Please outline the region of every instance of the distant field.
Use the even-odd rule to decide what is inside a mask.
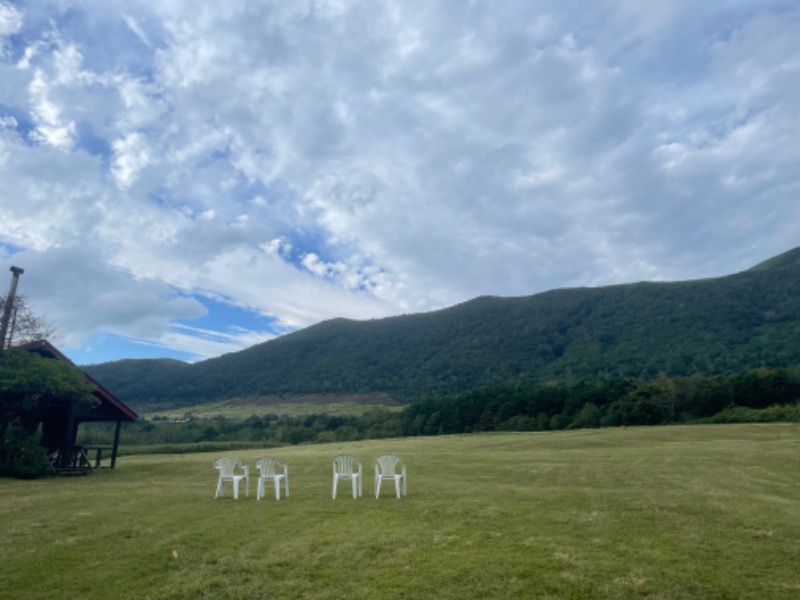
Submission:
[[[323,413],[334,416],[357,416],[376,408],[392,411],[401,411],[405,405],[395,402],[390,398],[378,395],[309,395],[292,397],[291,401],[284,397],[266,397],[255,399],[236,399],[165,410],[152,409],[142,411],[141,415],[149,419],[162,418],[173,420],[181,419],[189,413],[196,417],[209,418],[220,416],[234,420],[242,420],[254,415],[261,417],[267,414],[286,416],[301,417],[313,414]]]
[[[5,599],[325,599],[454,598],[693,599],[795,599],[800,597],[800,424],[763,424],[666,427],[468,435],[285,447],[269,450],[290,464],[291,498],[256,501],[251,483],[251,498],[214,500],[213,454],[124,456],[116,468],[85,477],[23,481],[0,479],[0,596]],[[399,501],[389,494],[374,499],[371,458],[385,450],[401,454],[408,464],[409,496]],[[334,502],[330,497],[330,458],[339,451],[353,452],[365,460],[364,498],[354,501],[345,492]],[[250,465],[262,451],[249,449],[235,452]]]

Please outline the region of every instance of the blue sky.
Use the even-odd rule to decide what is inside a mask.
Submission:
[[[438,309],[481,295],[520,296],[561,287],[700,278],[737,272],[798,245],[800,226],[800,6],[796,1],[740,0],[642,2],[638,0],[375,1],[321,0],[134,1],[0,1],[0,275],[13,264],[25,268],[19,290],[58,328],[55,344],[80,365],[124,358],[169,357],[195,361],[238,350],[333,317],[365,319]]]

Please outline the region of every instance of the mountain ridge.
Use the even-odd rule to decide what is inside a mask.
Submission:
[[[800,331],[800,248],[795,248],[738,273],[699,280],[664,282],[645,281],[593,288],[557,288],[526,297],[480,296],[442,310],[361,321],[338,318],[329,320],[240,351],[193,364],[160,364],[157,358],[143,365],[135,359],[85,367],[90,374],[125,401],[136,404],[187,404],[228,398],[310,394],[381,393],[400,399],[456,393],[497,384],[528,385],[565,377],[599,379],[612,377],[705,374],[722,374],[757,366],[784,366],[800,362],[800,350],[795,342]]]

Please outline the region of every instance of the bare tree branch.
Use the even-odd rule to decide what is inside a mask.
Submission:
[[[44,339],[52,340],[56,332],[55,326],[43,315],[37,315],[32,311],[24,294],[17,294],[14,299],[11,321],[8,333],[8,345],[18,345]],[[0,313],[4,311],[7,296],[3,294],[0,298]]]

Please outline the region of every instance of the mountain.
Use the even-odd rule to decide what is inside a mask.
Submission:
[[[723,374],[760,366],[777,367],[800,363],[800,256],[799,247],[738,274],[715,278],[676,282],[648,282],[593,288],[557,289],[524,298],[481,297],[440,311],[365,321],[333,319],[235,353],[190,365],[172,360],[126,360],[85,367],[89,374],[120,398],[134,405],[184,405],[229,398],[273,395],[383,393],[399,399],[448,394],[496,384],[529,384],[563,378],[654,377],[660,375]]]

